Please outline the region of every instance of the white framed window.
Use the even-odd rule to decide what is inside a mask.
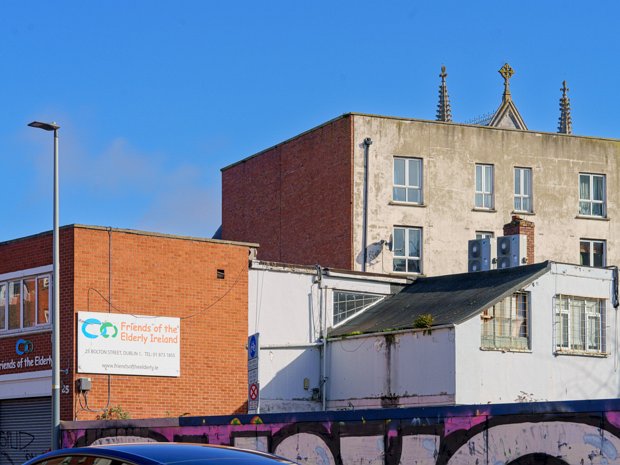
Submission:
[[[383,299],[384,296],[373,294],[357,292],[334,290],[332,295],[333,303],[333,324],[335,325],[343,321],[353,315],[367,308]]]
[[[475,169],[475,207],[482,209],[493,209],[494,207],[493,195],[494,173],[493,174],[494,169],[493,165],[483,164],[476,164]]]
[[[606,198],[605,175],[584,173],[579,173],[579,214],[585,216],[602,217],[606,217]]]
[[[529,314],[530,314],[529,302],[529,294],[525,292],[517,292],[494,305],[494,306],[484,311],[481,315],[481,347],[485,349],[522,350],[526,350],[530,348]]]
[[[518,212],[524,212],[531,213],[533,210],[532,195],[532,172],[531,168],[524,168],[516,167],[514,170],[514,210]]]
[[[476,239],[490,239],[494,238],[494,232],[488,231],[476,231]]]
[[[600,267],[606,267],[606,241],[600,240],[584,239],[580,239],[580,264],[585,266]]]
[[[418,158],[406,158],[394,157],[393,198],[394,201],[421,204],[423,203],[422,186],[422,159]]]
[[[30,329],[50,323],[50,310],[51,296],[49,275],[38,275],[12,279],[0,283],[0,333]]]
[[[421,273],[422,269],[421,263],[422,257],[422,229],[410,227],[394,227],[393,234],[393,243],[392,247],[393,257],[393,271],[397,272],[414,273]]]
[[[556,295],[555,300],[555,329],[556,351],[561,352],[568,352],[605,353],[605,313],[606,303],[604,299],[598,299],[561,295]]]

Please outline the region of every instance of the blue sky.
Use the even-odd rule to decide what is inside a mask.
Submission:
[[[110,0],[103,2],[5,0],[0,17],[0,154],[4,174],[0,189],[5,209],[0,225],[0,242],[52,229],[52,135],[26,126],[32,119],[60,123],[60,221],[211,238],[220,223],[220,168],[349,111],[434,120],[441,64],[446,64],[453,119],[460,123],[497,109],[503,88],[498,69],[507,61],[517,71],[511,82],[512,96],[530,130],[556,132],[561,82],[567,80],[571,98],[574,134],[620,138],[620,1],[421,2],[413,1],[206,1]]]

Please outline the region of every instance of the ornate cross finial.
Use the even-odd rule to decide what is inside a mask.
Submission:
[[[558,133],[571,134],[572,132],[572,120],[570,110],[570,100],[567,95],[569,90],[566,84],[566,81],[563,81],[563,86],[560,90],[562,91],[562,96],[560,99],[560,115],[558,129]]]
[[[498,71],[502,76],[504,79],[504,84],[505,88],[504,93],[504,98],[509,98],[510,94],[509,82],[510,78],[514,75],[514,71],[510,66],[508,63],[505,63],[503,67]]]
[[[447,75],[445,66],[442,66],[440,76],[442,81],[441,82],[439,92],[439,104],[437,105],[437,109],[436,120],[439,121],[449,122],[452,121],[451,110],[447,88],[446,83],[446,79]]]

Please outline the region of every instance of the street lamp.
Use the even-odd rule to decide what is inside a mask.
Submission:
[[[58,183],[58,130],[60,126],[54,123],[47,123],[32,121],[28,126],[54,132],[54,161],[53,184],[53,267],[52,292],[53,296],[52,317],[52,439],[51,450],[59,449],[60,441],[60,367],[59,334],[60,328],[59,307],[60,303],[59,268],[59,206]]]

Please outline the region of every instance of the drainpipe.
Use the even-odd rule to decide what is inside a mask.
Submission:
[[[316,280],[319,293],[318,292],[319,304],[319,309],[321,324],[322,354],[322,361],[320,369],[321,373],[321,377],[320,381],[321,385],[322,410],[325,411],[327,401],[326,397],[327,387],[327,362],[326,364],[327,356],[327,326],[326,311],[324,306],[322,280],[323,268],[317,264],[316,267],[317,276]]]
[[[369,161],[369,146],[373,143],[372,138],[368,137],[364,139],[364,183],[363,206],[362,242],[362,251],[363,255],[362,270],[364,272],[366,271],[367,255],[367,227],[368,205],[368,183]]]

